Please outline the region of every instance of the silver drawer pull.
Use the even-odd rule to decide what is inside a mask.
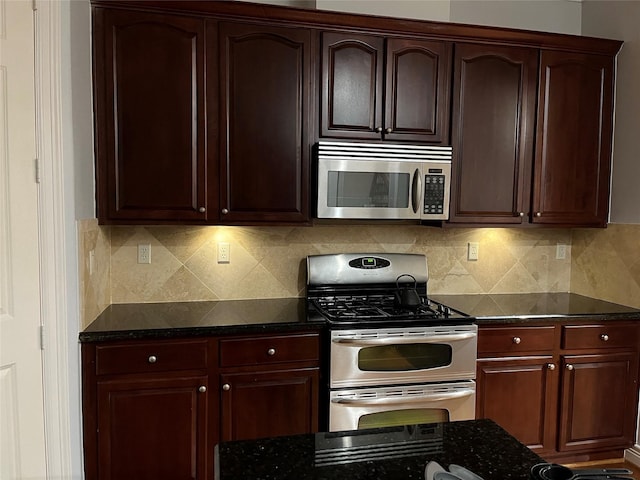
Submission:
[[[601,340],[606,342],[607,341],[609,340],[609,336],[607,334],[604,334],[600,335]]]
[[[231,387],[230,384],[226,383],[224,385],[223,383],[222,389],[225,391],[229,391]]]
[[[201,393],[205,393],[207,391],[207,387],[203,385],[199,387],[198,390]]]
[[[571,364],[567,364],[566,367],[566,369],[572,371],[570,370],[574,370],[574,366]]]
[[[277,351],[273,348],[270,348],[267,350],[267,354],[270,356],[274,356],[276,352]]]
[[[551,370],[555,370],[556,367],[554,363],[548,363],[547,366],[548,369]]]
[[[154,355],[152,355],[148,357],[148,362],[152,364],[157,362],[157,357]]]
[[[521,342],[521,338],[517,336],[516,336],[512,338],[512,342],[515,344],[520,344]]]

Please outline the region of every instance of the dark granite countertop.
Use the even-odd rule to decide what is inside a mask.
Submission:
[[[126,304],[114,304],[106,308],[79,336],[80,342],[92,342],[129,339],[162,338],[232,334],[248,334],[302,330],[316,330],[324,328],[325,322],[321,315],[307,316],[305,298],[270,299]],[[640,320],[640,310],[571,293],[533,293],[527,294],[434,295],[430,298],[474,317],[477,324],[500,323],[514,323],[556,321],[560,319],[576,321],[597,319],[601,321],[627,319]]]
[[[445,468],[454,463],[465,467],[487,480],[528,480],[530,467],[544,461],[491,420],[474,420],[439,424],[404,426],[345,432],[324,433],[279,437],[258,440],[225,442],[216,446],[216,480],[237,480],[241,479],[266,480],[348,479],[353,480],[423,480],[426,463],[434,460]]]
[[[324,328],[325,322],[307,318],[305,298],[282,298],[276,299],[238,300],[222,301],[149,303],[143,304],[113,304],[106,308],[79,336],[80,342],[92,342],[112,340],[158,338],[231,334],[292,331],[320,329]]]
[[[613,320],[640,320],[640,310],[626,306],[571,293],[529,293],[525,294],[490,294],[468,295],[432,295],[431,298],[475,318],[477,324],[500,323],[521,323],[535,321],[539,322],[565,320],[578,321],[595,319],[600,321]]]

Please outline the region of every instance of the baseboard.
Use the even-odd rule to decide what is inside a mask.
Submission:
[[[635,444],[634,447],[625,450],[624,455],[624,459],[635,465],[640,467],[640,444]]]

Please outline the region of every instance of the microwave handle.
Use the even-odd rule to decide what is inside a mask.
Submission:
[[[428,343],[438,343],[459,341],[473,338],[478,335],[474,332],[468,332],[468,333],[437,335],[421,337],[397,337],[393,336],[385,338],[360,339],[356,338],[334,338],[332,343],[345,344],[351,346],[370,346],[390,344],[405,344]]]
[[[412,207],[414,213],[418,213],[418,209],[419,209],[422,198],[422,185],[421,174],[420,169],[416,169],[413,176],[412,187]]]
[[[355,405],[397,404],[410,403],[423,403],[428,400],[432,402],[455,399],[475,395],[475,389],[470,388],[447,393],[438,393],[422,396],[416,396],[381,398],[342,399],[336,398],[331,400],[332,403]]]

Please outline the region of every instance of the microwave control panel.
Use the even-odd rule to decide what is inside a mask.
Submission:
[[[424,183],[425,187],[424,200],[424,205],[423,214],[434,214],[436,215],[443,214],[445,199],[445,175],[441,174],[430,173],[425,175]]]

